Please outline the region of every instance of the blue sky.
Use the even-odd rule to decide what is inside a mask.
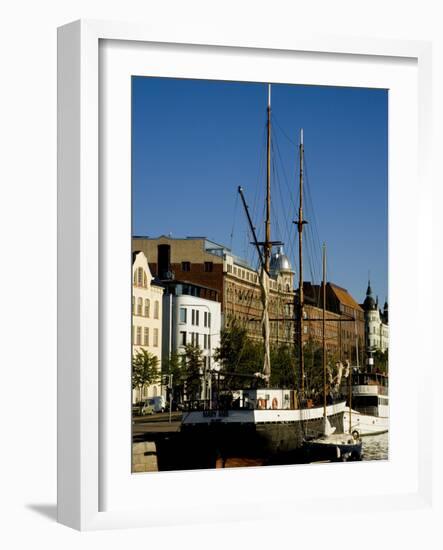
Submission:
[[[173,237],[203,236],[232,248],[233,252],[256,265],[256,259],[237,190],[239,184],[243,187],[259,236],[263,238],[266,171],[266,120],[267,84],[133,77],[132,108],[132,148],[133,234],[155,236],[171,233]],[[298,147],[300,128],[304,129],[306,188],[305,192],[306,246],[304,279],[318,282],[321,275],[320,245],[325,240],[327,247],[328,280],[347,288],[360,303],[364,299],[369,271],[373,290],[382,303],[387,295],[387,158],[388,92],[384,90],[273,84],[272,89],[272,240],[282,240],[293,265],[296,251],[295,210],[298,200]]]

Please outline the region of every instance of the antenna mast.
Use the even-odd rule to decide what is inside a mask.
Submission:
[[[270,266],[271,246],[272,248],[271,239],[270,214],[271,208],[271,84],[268,84],[268,93],[267,116],[267,182],[266,205],[265,237],[264,251],[265,271],[269,274]]]
[[[323,303],[322,326],[322,350],[323,372],[323,397],[324,417],[326,420],[326,412],[327,400],[326,393],[327,379],[326,356],[326,327],[325,323],[326,303],[326,246],[323,242],[323,282],[322,289],[323,297],[322,299]]]
[[[303,242],[302,238],[303,230],[303,226],[306,222],[303,218],[303,175],[304,153],[303,130],[302,128],[300,134],[299,156],[300,160],[299,177],[299,195],[300,197],[298,213],[298,220],[294,222],[297,226],[298,230],[299,256],[299,280],[298,313],[298,324],[299,356],[300,388],[300,395],[302,403],[303,403],[305,395],[305,383],[303,341],[303,333],[304,329],[303,325],[304,319],[304,302],[303,279]]]

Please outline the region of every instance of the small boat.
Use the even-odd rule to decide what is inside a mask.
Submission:
[[[303,445],[304,462],[319,462],[356,461],[361,460],[362,454],[362,442],[358,433],[352,433],[351,430],[347,433],[336,433],[336,427],[332,427],[326,414],[327,378],[326,351],[325,329],[326,299],[326,248],[324,243],[323,248],[323,283],[322,287],[323,293],[323,387],[324,404],[323,433],[320,437],[310,439],[306,438]]]
[[[318,438],[304,441],[304,458],[306,462],[325,462],[323,461],[333,462],[356,461],[361,460],[362,452],[362,442],[360,438],[351,434],[343,433],[334,433],[335,429],[330,424],[326,417],[325,428],[325,434]]]

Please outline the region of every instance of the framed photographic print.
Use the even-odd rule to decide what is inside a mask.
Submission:
[[[424,287],[422,264],[427,251],[418,247],[427,224],[422,206],[429,196],[428,170],[430,49],[426,43],[298,36],[209,43],[184,36],[160,36],[137,25],[84,21],[59,28],[59,433],[59,521],[79,529],[90,529],[283,517],[314,512],[325,499],[340,510],[428,506],[431,488],[429,425],[424,420],[425,389],[431,375],[432,360],[419,344],[425,328],[419,320],[424,308],[416,290]]]

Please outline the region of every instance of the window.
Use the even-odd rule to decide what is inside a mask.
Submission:
[[[136,330],[136,345],[141,345],[141,341],[142,333],[141,327],[137,327]]]
[[[191,344],[195,346],[199,346],[199,334],[194,332],[192,332],[191,335]]]
[[[181,346],[185,346],[186,344],[186,332],[184,331],[180,331],[180,344]]]
[[[207,272],[212,272],[213,270],[213,262],[204,262],[204,271]]]
[[[203,342],[204,349],[208,349],[208,335],[206,334],[204,334],[204,344]]]
[[[179,319],[181,323],[186,323],[187,321],[187,309],[185,308],[180,308],[179,313]]]
[[[149,346],[149,327],[144,327],[144,340],[143,345],[145,346]]]
[[[146,275],[144,272],[143,268],[139,267],[137,270],[137,286],[142,287],[145,279]]]
[[[208,312],[205,311],[204,314],[204,327],[208,327]]]
[[[135,296],[132,296],[132,314],[135,315]]]
[[[154,318],[157,319],[159,318],[159,302],[157,299],[154,304]]]
[[[144,311],[145,317],[150,317],[150,301],[149,299],[145,299],[145,313]]]
[[[143,301],[142,298],[139,297],[137,300],[137,314],[138,316],[142,316],[142,305]]]
[[[156,328],[154,328],[153,341],[153,345],[154,347],[158,347],[158,329]]]
[[[232,272],[232,267],[229,263],[227,266],[227,272],[230,273]]]
[[[191,269],[191,265],[189,261],[186,261],[182,262],[182,271],[187,272],[189,272]]]
[[[192,325],[199,326],[199,310],[196,310],[192,309],[191,314],[191,321]]]

